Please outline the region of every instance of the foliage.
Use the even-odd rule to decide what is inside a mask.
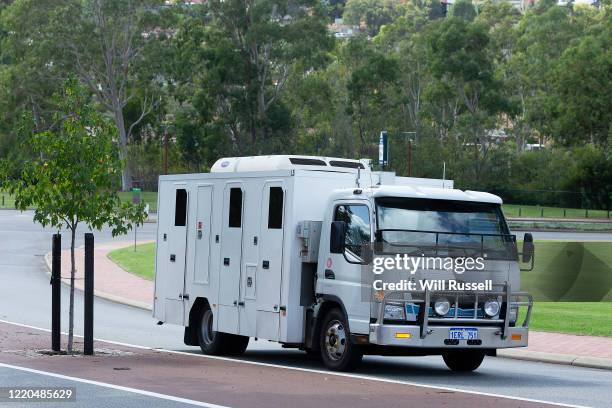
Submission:
[[[221,156],[287,153],[376,158],[378,133],[385,129],[390,136],[390,169],[402,175],[408,174],[407,149],[412,139],[412,176],[441,177],[443,169],[458,187],[496,191],[507,201],[540,204],[558,204],[602,208],[610,205],[602,191],[609,191],[610,141],[612,137],[610,58],[611,18],[609,1],[598,7],[582,5],[558,6],[551,0],[542,0],[522,12],[506,2],[460,0],[447,10],[437,0],[357,0],[322,2],[315,0],[216,0],[200,4],[164,2],[156,0],[17,0],[0,8],[0,156],[13,159],[12,177],[20,174],[23,163],[36,156],[31,149],[16,149],[32,136],[53,127],[57,107],[51,95],[57,92],[64,78],[75,76],[89,85],[96,111],[112,118],[119,131],[119,140],[128,173],[143,187],[154,189],[164,164],[164,134],[168,135],[169,172],[205,172]],[[360,25],[360,33],[335,39],[325,26],[335,18],[344,18],[344,23]],[[131,50],[131,58],[121,60],[121,50]],[[533,143],[545,148],[530,152]]]

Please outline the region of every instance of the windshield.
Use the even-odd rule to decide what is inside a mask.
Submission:
[[[406,247],[407,252],[422,253],[429,255],[481,256],[507,259],[515,256],[514,236],[510,236],[499,205],[491,203],[395,197],[383,197],[376,199],[378,228],[377,241],[393,245]]]

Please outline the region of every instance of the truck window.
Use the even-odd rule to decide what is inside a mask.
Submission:
[[[345,247],[356,255],[361,257],[362,248],[362,244],[371,242],[370,218],[368,206],[362,205],[339,205],[336,209],[334,219],[336,221],[344,221],[347,225],[345,240]]]
[[[231,188],[230,191],[229,216],[229,221],[228,226],[231,228],[241,228],[242,208],[242,188]]]
[[[408,248],[417,247],[421,253],[445,251],[451,256],[475,256],[484,254],[493,259],[514,259],[515,241],[509,233],[499,204],[491,203],[419,198],[381,197],[376,199],[379,231],[376,238],[389,244],[404,246]]]
[[[268,221],[268,229],[282,229],[283,215],[283,191],[282,187],[270,187],[269,192],[269,198]]]
[[[174,226],[186,226],[187,204],[187,193],[185,189],[177,189],[175,197],[175,221]]]

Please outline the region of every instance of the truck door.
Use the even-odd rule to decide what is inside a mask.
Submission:
[[[332,221],[342,221],[346,223],[345,250],[344,254],[334,254],[328,253],[324,263],[324,272],[319,274],[317,282],[317,292],[335,296],[342,300],[347,311],[351,333],[369,334],[370,304],[364,300],[361,293],[363,283],[361,279],[362,244],[371,242],[372,236],[371,216],[372,212],[366,200],[362,201],[347,202],[337,201],[333,208]]]
[[[219,315],[215,322],[217,332],[238,333],[238,327],[239,315],[238,311],[240,295],[240,283],[242,256],[243,214],[244,190],[241,183],[234,182],[226,184],[224,193],[221,241],[221,262],[219,278]]]
[[[279,180],[265,183],[262,196],[261,219],[260,229],[261,239],[259,251],[259,263],[257,269],[257,308],[258,312],[257,325],[257,336],[271,340],[277,340],[279,333],[279,313],[281,306],[281,290],[284,232],[284,205],[285,191],[283,182]]]
[[[165,322],[175,324],[183,325],[184,321],[184,306],[183,298],[185,283],[185,272],[187,240],[187,234],[188,196],[188,192],[184,184],[176,184],[172,186],[171,196],[174,204],[168,207],[171,209],[167,230],[159,232],[165,235],[162,239],[167,239],[166,266],[164,285],[163,290],[165,317]]]

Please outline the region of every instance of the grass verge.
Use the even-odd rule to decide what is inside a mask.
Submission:
[[[149,243],[136,246],[136,251],[134,251],[133,245],[128,247],[115,250],[108,253],[107,257],[127,271],[148,280],[153,280],[154,274],[155,252],[155,243]]]
[[[503,210],[506,217],[547,218],[607,218],[608,212],[604,210],[588,210],[588,214],[584,209],[548,207],[533,205],[527,205],[503,204]]]
[[[550,230],[567,231],[590,232],[607,232],[612,231],[612,223],[606,223],[602,222],[598,223],[590,222],[574,222],[552,221],[517,221],[513,220],[507,222],[511,230]]]
[[[157,198],[158,192],[141,192],[141,198],[142,202],[149,204],[150,210],[152,212],[157,212]],[[132,202],[132,192],[119,192],[118,194],[120,198],[123,202]]]
[[[612,302],[539,302],[535,301],[529,328],[537,331],[556,332],[581,335],[600,336],[612,337]]]

